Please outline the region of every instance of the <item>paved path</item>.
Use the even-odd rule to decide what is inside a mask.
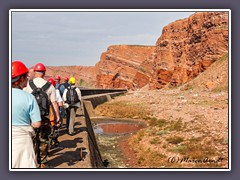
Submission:
[[[66,120],[64,119],[63,123],[64,123],[59,132],[60,135],[58,139],[60,143],[59,143],[58,147],[54,147],[54,144],[51,148],[47,164],[46,165],[50,168],[91,168],[90,156],[89,155],[88,138],[86,128],[86,124],[84,116],[82,114],[81,110],[77,110],[77,116],[75,120],[75,132],[73,136],[68,135],[68,134],[66,130]],[[82,153],[85,154],[85,160],[81,160],[81,150],[83,150],[87,153]]]

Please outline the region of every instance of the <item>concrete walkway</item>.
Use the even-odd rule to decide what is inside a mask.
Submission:
[[[68,135],[67,131],[66,130],[66,121],[64,118],[63,125],[59,131],[59,135],[60,134],[58,139],[60,143],[59,143],[58,147],[53,146],[51,147],[49,156],[48,161],[46,164],[49,168],[91,168],[90,154],[89,150],[88,141],[88,137],[87,133],[85,117],[82,114],[81,110],[78,109],[77,114],[77,116],[75,120],[75,132],[73,136]],[[86,157],[82,159],[81,160],[82,156],[82,155]]]

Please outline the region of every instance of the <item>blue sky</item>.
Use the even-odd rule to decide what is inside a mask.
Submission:
[[[162,32],[162,28],[173,21],[189,17],[189,16],[195,12],[176,12],[164,12],[160,10],[156,12],[144,11],[139,10],[138,12],[132,11],[107,11],[109,12],[83,11],[79,10],[74,12],[66,11],[50,12],[40,11],[12,11],[12,17],[11,21],[12,25],[12,60],[20,60],[24,62],[27,67],[31,67],[40,62],[44,63],[47,66],[69,66],[73,65],[86,66],[94,66],[100,59],[101,53],[106,51],[110,45],[118,45],[122,44],[127,45],[154,45]]]

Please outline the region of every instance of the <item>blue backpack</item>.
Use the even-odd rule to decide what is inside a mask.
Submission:
[[[69,87],[66,83],[62,83],[64,84],[61,84],[57,87],[55,88],[60,90],[59,91],[61,96],[62,97],[65,89]]]

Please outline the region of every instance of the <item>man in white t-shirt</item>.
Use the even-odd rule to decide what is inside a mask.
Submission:
[[[30,86],[30,82],[29,80],[25,89],[24,87],[24,91],[31,93],[33,92],[32,85],[33,87],[33,83],[37,88],[42,88],[44,87],[46,83],[50,83],[44,79],[46,68],[43,63],[37,63],[34,67],[34,77],[32,81],[31,80],[32,84]],[[47,90],[45,91],[47,95],[49,101],[51,101],[52,106],[54,110],[56,116],[56,120],[55,127],[60,127],[61,123],[61,122],[58,105],[56,99],[56,91],[53,85],[49,84],[49,86]],[[39,133],[42,135],[47,134],[45,137],[41,137],[41,138],[46,140],[47,143],[50,139],[48,138],[55,132],[53,127],[51,125],[49,117],[44,115],[41,115],[42,123],[40,130],[44,131],[43,133]],[[46,145],[48,146],[43,145],[44,148],[40,149],[43,151],[41,153],[42,163],[45,163],[47,159],[48,149],[49,144]],[[48,132],[48,128],[51,127],[51,132]],[[52,139],[55,143],[55,139],[53,138]]]

